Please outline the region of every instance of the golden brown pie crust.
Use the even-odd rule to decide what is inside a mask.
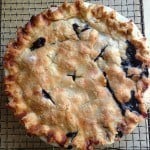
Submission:
[[[126,134],[130,133],[136,126],[140,122],[146,117],[147,111],[147,107],[143,99],[143,94],[149,86],[150,82],[149,78],[145,76],[140,77],[134,76],[130,78],[126,77],[125,73],[121,67],[121,55],[118,51],[114,54],[115,48],[107,45],[103,58],[96,58],[100,53],[95,50],[96,44],[103,48],[103,43],[98,41],[99,33],[104,33],[117,40],[129,40],[136,49],[136,59],[142,62],[142,68],[150,66],[150,50],[145,39],[136,27],[132,21],[123,22],[118,19],[115,10],[107,11],[103,5],[93,5],[86,6],[83,1],[78,0],[71,4],[66,2],[55,11],[47,10],[33,17],[23,28],[19,28],[17,32],[17,39],[8,43],[6,53],[4,57],[4,65],[6,72],[4,82],[5,86],[5,90],[9,98],[9,106],[24,125],[30,135],[36,135],[44,138],[49,143],[57,143],[58,145],[67,148],[70,144],[77,149],[81,149],[85,150],[92,149],[96,146],[101,146],[113,143],[117,138],[118,130]],[[130,92],[135,91],[135,97],[139,107],[140,115],[127,109],[125,109],[124,116],[113,97],[115,96],[120,105],[129,101],[131,97]],[[68,21],[70,18],[77,18],[90,25],[92,28],[80,34],[79,38]],[[31,48],[33,43],[40,37],[44,37],[46,41],[44,46],[32,51]],[[141,70],[134,67],[128,70],[129,75],[135,74],[139,75]],[[54,101],[43,97],[43,90],[48,91]],[[113,90],[114,96],[111,91],[108,87],[108,83]],[[73,74],[77,76],[74,80]]]

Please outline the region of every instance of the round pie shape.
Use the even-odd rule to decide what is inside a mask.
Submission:
[[[47,10],[37,15],[32,17],[30,21],[23,27],[19,28],[17,32],[17,39],[9,42],[7,46],[7,50],[4,58],[5,78],[4,82],[5,86],[5,90],[9,99],[8,107],[14,111],[14,115],[18,117],[24,125],[29,134],[38,136],[46,142],[52,144],[56,144],[62,147],[70,149],[74,148],[86,150],[111,144],[118,140],[125,134],[131,133],[138,123],[144,120],[147,116],[147,111],[149,104],[149,83],[150,50],[145,38],[140,32],[132,21],[125,18],[110,8],[101,5],[86,3],[80,0],[78,0],[71,4],[66,2],[61,6],[54,10]]]

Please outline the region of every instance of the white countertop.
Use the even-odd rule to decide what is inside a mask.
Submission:
[[[144,15],[145,29],[145,34],[149,41],[150,43],[150,0],[143,0],[144,8]]]

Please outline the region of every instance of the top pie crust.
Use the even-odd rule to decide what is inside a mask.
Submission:
[[[19,28],[17,32],[17,39],[9,42],[6,53],[4,57],[5,77],[5,90],[9,98],[9,102],[8,106],[14,111],[15,116],[19,117],[29,134],[39,136],[47,142],[57,144],[68,149],[73,147],[84,150],[93,149],[96,145],[99,146],[110,144],[121,138],[123,134],[129,134],[136,126],[140,122],[147,116],[147,112],[149,101],[149,74],[148,69],[150,65],[150,50],[145,38],[140,32],[132,21],[123,17],[113,10],[105,6],[85,3],[80,0],[78,0],[71,4],[64,2],[64,4],[53,11],[47,10],[33,17],[23,28]]]

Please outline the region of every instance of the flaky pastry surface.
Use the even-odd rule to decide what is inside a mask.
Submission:
[[[114,10],[110,10],[102,5],[87,4],[82,1],[77,1],[72,4],[65,3],[53,11],[47,10],[33,17],[23,28],[19,28],[17,32],[17,39],[10,42],[7,46],[7,50],[4,59],[4,66],[6,70],[5,81],[5,90],[9,98],[9,102],[8,106],[13,110],[15,115],[20,118],[28,133],[42,137],[49,143],[57,143],[59,146],[71,149],[72,147],[85,150],[92,149],[96,146],[101,146],[110,144],[119,139],[125,134],[131,133],[138,123],[140,123],[147,115],[148,101],[145,93],[149,88],[149,74],[148,70],[150,63],[150,50],[145,39],[131,20],[126,20],[122,21]]]

